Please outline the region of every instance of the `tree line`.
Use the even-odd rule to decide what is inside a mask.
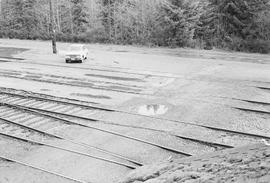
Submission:
[[[217,48],[254,52],[266,53],[270,52],[270,0],[52,0],[53,4],[53,19],[56,35],[58,41],[75,42],[90,42],[122,44],[136,44],[152,46],[187,47],[198,47],[206,49]],[[50,13],[49,0],[1,0],[0,25],[0,37],[16,38],[23,39],[36,39],[49,40],[51,37],[50,24],[51,20]]]

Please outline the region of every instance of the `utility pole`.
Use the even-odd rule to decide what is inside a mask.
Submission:
[[[50,6],[50,29],[52,42],[53,54],[57,54],[56,43],[56,32],[55,27],[54,16],[53,3],[52,1],[54,0],[49,0]]]

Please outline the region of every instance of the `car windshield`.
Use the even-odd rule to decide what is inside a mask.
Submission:
[[[82,49],[82,47],[77,45],[73,45],[69,47],[69,51],[81,51]]]

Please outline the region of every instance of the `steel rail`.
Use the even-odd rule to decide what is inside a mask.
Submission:
[[[212,97],[219,98],[228,99],[241,101],[251,103],[265,105],[270,105],[270,102],[266,102],[253,100],[247,99],[242,99],[234,97],[230,97],[218,96],[209,96]]]
[[[45,146],[56,149],[72,153],[88,157],[102,161],[108,162],[114,164],[115,164],[126,167],[130,169],[136,169],[137,167],[123,163],[112,160],[110,160],[106,158],[104,158],[97,156],[92,155],[78,151],[65,148],[50,144],[49,143],[41,142],[33,140],[20,137],[4,133],[0,132],[0,135],[5,136],[10,138],[27,142],[34,144]]]
[[[47,170],[44,168],[38,167],[22,161],[11,158],[1,155],[0,154],[0,159],[2,159],[6,161],[11,162],[22,165],[22,166],[29,167],[33,169],[39,170],[39,171],[48,173],[49,174],[59,177],[79,183],[91,183],[89,182],[88,182],[76,179],[77,178],[72,178],[68,176],[64,175],[63,174],[48,170]]]
[[[256,86],[254,87],[265,90],[270,90],[270,87],[266,87]]]
[[[90,108],[94,108],[94,109],[106,111],[111,112],[117,112],[132,115],[134,116],[138,116],[152,119],[169,121],[171,122],[183,124],[188,125],[205,128],[213,130],[226,132],[234,134],[239,134],[247,136],[259,138],[270,139],[270,136],[267,136],[250,133],[233,130],[223,128],[207,125],[200,124],[193,122],[187,122],[176,120],[159,117],[149,116],[141,114],[134,113],[126,111],[115,109],[110,108],[106,107],[101,107],[89,105],[80,104],[79,103],[80,107]],[[46,101],[46,98],[34,96],[31,96],[31,98],[36,99],[41,99]],[[20,96],[26,98],[24,95],[17,94],[15,95]],[[66,104],[73,105],[73,103],[65,102]],[[12,93],[8,93],[6,94],[13,95],[13,93]],[[3,91],[0,91],[0,95],[1,93]],[[49,96],[52,97],[54,96]],[[55,101],[57,101],[56,99]]]
[[[232,106],[228,104],[225,104],[214,102],[205,101],[201,100],[201,101],[213,104],[221,105],[226,107],[239,110],[247,112],[252,112],[264,114],[270,114],[270,111],[255,109],[248,108],[244,107],[240,107]],[[233,99],[231,98],[230,98],[228,99]],[[259,103],[258,101],[257,103]]]
[[[8,104],[4,103],[1,102],[0,105],[4,105],[27,111],[41,115],[45,116],[49,118],[64,122],[64,123],[81,126],[82,127],[91,129],[99,131],[117,136],[128,139],[140,142],[146,144],[154,146],[162,149],[186,156],[192,156],[191,154],[169,147],[152,142],[138,138],[127,135],[120,134],[120,133],[109,130],[105,130],[100,128],[94,127],[87,125],[79,123],[61,118],[50,115],[40,112],[37,110],[21,106],[17,105]]]
[[[25,125],[23,125],[19,123],[2,118],[0,118],[0,120],[1,120],[7,123],[13,124],[13,125],[21,127],[28,130],[40,133],[47,136],[53,137],[57,139],[63,140],[71,143],[74,144],[89,148],[94,149],[96,150],[112,156],[135,164],[139,166],[143,166],[143,164],[135,160],[130,159],[121,155],[108,151],[94,146],[84,143],[63,137],[59,135],[53,134],[46,131],[38,130],[40,129],[30,127]]]
[[[263,102],[259,101],[251,100],[242,99],[232,98],[233,99],[242,101],[252,103],[266,105],[270,105],[270,102]]]
[[[258,110],[246,108],[238,107],[232,107],[232,108],[247,112],[253,112],[263,114],[268,114],[269,116],[270,112],[270,111]]]

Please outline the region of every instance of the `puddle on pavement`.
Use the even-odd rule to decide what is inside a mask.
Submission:
[[[144,105],[140,107],[139,108],[138,113],[144,115],[150,116],[159,115],[165,114],[168,110],[168,107],[164,105],[155,104],[151,104],[149,105]]]

